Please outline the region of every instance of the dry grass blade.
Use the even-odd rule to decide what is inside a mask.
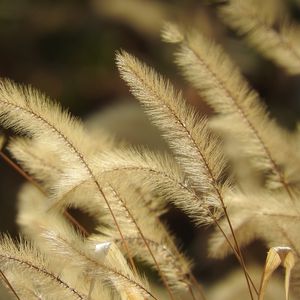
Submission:
[[[290,247],[274,247],[269,250],[266,260],[265,268],[263,274],[261,281],[260,289],[259,294],[259,300],[263,300],[268,283],[273,273],[280,265],[284,266],[286,270],[285,283],[285,290],[286,300],[288,300],[289,296],[289,287],[290,273],[295,263],[295,259],[293,251]]]

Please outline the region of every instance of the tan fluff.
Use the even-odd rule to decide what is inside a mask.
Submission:
[[[244,247],[255,239],[260,239],[266,241],[269,247],[274,247],[279,245],[288,246],[292,248],[297,258],[295,269],[292,273],[292,281],[295,291],[299,292],[299,278],[297,269],[299,269],[300,247],[300,242],[298,233],[298,229],[300,224],[300,207],[299,202],[292,203],[287,199],[285,194],[266,194],[262,191],[250,195],[236,194],[229,198],[227,202],[228,208],[235,234],[241,246]],[[231,251],[223,235],[217,232],[211,237],[210,244],[209,253],[214,257],[220,258],[228,255]],[[220,224],[226,233],[227,237],[232,241],[232,236],[226,222],[223,220]]]
[[[39,285],[35,290],[36,292],[40,289],[39,293],[43,294],[50,299],[57,299],[61,298],[74,299],[87,299],[87,296],[78,292],[74,287],[69,285],[64,279],[59,276],[57,272],[52,271],[46,258],[38,252],[29,244],[21,240],[17,246],[9,237],[3,237],[1,241],[0,256],[0,262],[1,270],[5,273],[6,271],[15,272],[20,275],[25,273],[27,278],[31,278],[32,281],[38,281]],[[14,281],[15,285],[22,290],[23,282]],[[30,298],[34,300],[34,297]]]
[[[205,119],[201,121],[191,107],[187,106],[180,94],[176,94],[170,83],[166,82],[157,74],[152,70],[127,53],[117,55],[117,64],[124,79],[130,87],[133,93],[142,103],[155,124],[163,131],[175,154],[179,163],[183,168],[189,179],[191,187],[204,193],[203,202],[217,210],[220,206],[219,195],[227,188],[226,184],[220,185],[219,181],[225,166],[219,147],[218,141],[211,135],[207,128]],[[193,157],[197,157],[196,161]]]
[[[213,107],[219,114],[212,124],[214,129],[225,135],[230,135],[232,142],[234,137],[238,139],[235,144],[243,153],[251,158],[251,163],[261,171],[267,173],[267,184],[271,189],[282,187],[292,198],[286,171],[279,167],[285,157],[289,156],[290,151],[289,146],[285,132],[277,126],[274,121],[269,118],[265,108],[260,101],[257,93],[251,89],[247,83],[242,77],[237,68],[220,47],[199,33],[194,32],[192,33],[186,33],[186,37],[180,45],[178,52],[176,54],[176,62],[181,68],[185,77],[198,89],[200,94],[207,103]],[[281,151],[277,151],[280,147]]]
[[[164,227],[157,217],[156,212],[151,211],[144,203],[139,194],[137,194],[135,190],[129,191],[127,184],[114,182],[114,185],[119,187],[118,188],[112,187],[120,201],[122,202],[126,210],[128,218],[128,222],[131,222],[132,226],[131,230],[126,230],[125,239],[128,243],[128,246],[132,255],[145,262],[158,271],[162,279],[166,281],[170,288],[179,289],[187,289],[189,282],[188,278],[189,268],[189,263],[179,252],[175,252],[168,238],[169,235]],[[126,250],[124,247],[124,243],[119,236],[111,231],[101,232],[110,237],[112,241],[117,243],[122,249]],[[97,240],[97,236],[93,237]]]
[[[11,127],[18,132],[26,133],[40,143],[46,143],[51,150],[60,156],[60,159],[68,165],[64,168],[64,172],[51,187],[51,201],[55,203],[64,195],[72,191],[77,184],[84,178],[89,177],[99,197],[107,208],[114,224],[122,237],[122,232],[117,220],[114,215],[114,211],[111,206],[99,181],[96,179],[93,167],[90,163],[90,159],[94,154],[94,149],[96,146],[94,140],[89,138],[81,122],[70,116],[68,112],[62,110],[58,104],[52,103],[44,96],[35,90],[19,86],[7,80],[2,80],[0,84],[0,107],[2,111],[0,119],[5,127]],[[31,123],[27,127],[26,123]]]
[[[254,1],[248,1],[234,0],[220,9],[220,13],[223,19],[226,23],[240,34],[244,36],[247,42],[263,55],[286,70],[286,71],[292,75],[296,75],[300,73],[300,48],[299,37],[300,29],[298,25],[294,24],[289,24],[285,21],[281,21],[281,25],[278,31],[273,28],[274,21],[272,15],[272,9],[270,9],[271,13],[266,14],[262,13],[260,1],[254,4]]]
[[[189,179],[182,173],[174,160],[170,156],[164,155],[157,155],[148,151],[140,151],[132,149],[125,150],[113,151],[101,155],[95,162],[101,171],[99,175],[104,177],[117,175],[122,176],[130,176],[133,184],[139,183],[155,193],[161,197],[156,199],[156,203],[151,204],[153,209],[159,213],[167,204],[166,200],[172,201],[176,205],[186,210],[187,213],[191,215],[197,224],[203,224],[212,222],[210,212],[207,211],[208,207],[207,203],[202,203],[201,197],[197,195],[196,191],[191,187]]]
[[[8,146],[8,149],[13,157],[17,159],[19,163],[28,173],[32,175],[41,182],[46,188],[51,186],[63,175],[65,166],[61,161],[59,156],[45,145],[37,141],[24,138],[16,138],[11,140]]]
[[[42,142],[38,139],[32,138],[15,138],[10,140],[8,147],[7,147],[12,156],[17,159],[23,168],[25,170],[41,182],[45,188],[52,187],[58,182],[61,177],[65,176],[64,171],[70,167],[70,161],[64,161],[59,154],[54,151],[46,143]],[[103,151],[107,151],[113,146],[113,140],[108,138],[104,132],[100,132],[94,140],[98,142],[92,142],[92,135],[84,150],[87,157],[92,156],[96,153],[100,153]]]
[[[255,238],[262,238],[269,241],[278,239],[278,243],[282,237],[278,228],[278,226],[286,228],[286,226],[289,227],[293,222],[296,229],[299,222],[299,216],[300,208],[299,203],[293,204],[286,198],[284,194],[266,194],[262,191],[260,191],[251,195],[239,194],[235,194],[228,198],[226,202],[231,219],[236,233],[239,237],[239,242],[242,246],[247,244]],[[211,250],[212,256],[222,256],[228,252],[228,247],[222,236],[218,233],[212,238]],[[226,228],[225,222],[220,223],[228,233],[229,238],[231,238],[228,227]],[[291,240],[294,240],[297,245],[296,236],[291,236]],[[290,230],[288,234],[294,235],[293,230]],[[296,247],[295,251],[298,251]]]
[[[126,293],[134,293],[137,295],[136,300],[140,297],[153,298],[140,278],[136,275],[134,275],[127,265],[127,263],[117,248],[112,245],[108,245],[107,251],[97,251],[97,242],[87,242],[75,232],[72,229],[66,222],[59,217],[49,213],[48,216],[42,216],[36,219],[32,222],[31,235],[38,246],[42,251],[49,254],[55,251],[55,256],[51,257],[58,265],[61,260],[65,261],[62,265],[64,271],[68,274],[77,273],[78,280],[89,281],[98,280],[104,284],[116,289],[121,295],[126,289]]]
[[[291,285],[296,297],[300,291],[300,241],[299,237],[300,213],[299,130],[292,134],[286,132],[270,117],[257,92],[252,89],[221,47],[201,34],[192,30],[187,31],[168,23],[163,30],[163,39],[176,46],[175,59],[187,80],[198,90],[200,95],[217,113],[211,118],[202,117],[167,80],[133,56],[123,51],[117,53],[117,66],[123,79],[170,146],[168,154],[150,151],[140,146],[135,148],[126,141],[117,143],[101,130],[97,137],[81,122],[32,87],[23,87],[5,79],[0,80],[0,124],[18,136],[8,138],[8,146],[3,149],[5,140],[0,133],[1,157],[30,182],[22,186],[18,193],[18,212],[16,221],[23,236],[17,242],[4,235],[0,240],[0,281],[15,299],[32,299],[141,300],[146,299],[169,300],[225,298],[232,299],[250,296],[251,300],[264,298],[256,279],[263,278],[262,270],[250,268],[252,263],[245,254],[248,245],[258,239],[265,243],[265,256],[271,247],[289,248],[296,262],[291,274]],[[286,18],[286,5],[274,0],[267,0],[260,4],[259,0],[238,1],[234,0],[219,6],[219,11],[229,25],[244,35],[253,47],[294,76],[300,71],[298,33],[297,26],[282,25],[278,31],[273,28]],[[218,259],[234,253],[243,272],[242,276],[229,274],[228,281],[222,276],[222,284],[213,284],[203,292],[191,270],[193,264],[176,246],[176,237],[172,236],[162,220],[172,204],[179,208],[198,226],[216,226],[208,244],[208,255]],[[284,286],[288,288],[290,279],[288,275]],[[277,291],[270,296],[275,300],[278,296]]]

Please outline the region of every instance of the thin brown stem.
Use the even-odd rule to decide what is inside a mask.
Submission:
[[[210,167],[201,151],[200,154],[203,160],[205,167],[208,172],[209,175],[212,180],[212,187],[215,191],[218,197],[220,202],[228,224],[230,229],[230,231],[233,237],[235,246],[237,251],[236,252],[243,270],[247,284],[249,290],[250,296],[252,300],[254,299],[253,296],[249,280],[250,276],[247,271],[244,259],[240,248],[230,219],[224,201],[223,197],[219,188],[217,184],[217,182]],[[252,284],[255,290],[256,290],[254,284]],[[224,233],[226,236],[225,232]]]
[[[161,223],[162,231],[163,229],[166,233],[165,237],[166,236],[168,241],[171,245],[173,250],[174,250],[177,257],[179,258],[180,256],[178,249],[170,235],[168,234],[167,230],[164,225],[157,216],[157,221],[160,225]],[[189,271],[186,277],[189,276],[189,277],[193,282],[193,283],[197,289],[198,292],[200,296],[203,300],[207,300],[205,296],[202,288],[194,276],[192,272],[189,267]],[[188,278],[187,279],[187,283],[189,290],[189,292],[193,298],[195,297],[193,292]]]
[[[240,259],[241,259],[239,253],[238,253],[236,248],[233,246],[228,237],[220,225],[216,218],[215,219],[213,215],[210,216],[213,218],[214,222],[220,231],[222,235],[223,235],[227,242],[230,247],[238,260],[241,265],[242,263]],[[256,294],[258,295],[258,293],[257,289],[248,272],[245,265],[245,275],[249,280],[251,284],[254,289]],[[247,281],[248,283],[248,280]]]
[[[143,197],[143,194],[140,194],[140,196],[148,209],[149,209],[150,213],[154,212],[154,216],[157,223],[160,227],[163,232],[164,230],[164,235],[168,241],[172,248],[176,257],[180,260],[181,255],[174,241],[171,237],[166,227],[160,219],[158,215],[156,213],[149,205],[148,201]],[[193,283],[197,289],[198,292],[202,300],[206,300],[204,293],[202,288],[194,276],[189,266],[188,273],[183,277],[185,277],[185,281],[188,287],[189,292],[192,298],[194,299],[195,297],[194,293],[192,289],[190,280],[188,279],[192,279]],[[158,174],[158,171],[150,169],[154,172]]]
[[[87,229],[78,222],[69,212],[65,210],[63,213],[63,214],[66,218],[67,219],[77,228],[78,228],[78,229],[83,235],[84,236],[86,237],[90,235],[90,234]]]
[[[121,168],[117,167],[108,171],[103,171],[106,172],[125,170],[131,169],[136,170],[147,171],[159,174],[163,176],[168,178],[170,180],[174,181],[174,179],[169,177],[168,175],[161,172],[157,170],[147,168],[143,168],[134,166],[132,167],[123,167]],[[243,269],[246,268],[244,261],[243,259],[243,261],[238,257],[241,253],[241,251],[238,252],[232,245],[227,237],[225,232],[223,231],[222,233],[226,239],[229,243],[229,245],[232,249],[241,265],[242,265]],[[227,217],[228,215],[224,202],[223,198],[218,188],[218,187],[213,184],[213,187],[217,193],[219,199],[222,205],[222,206],[223,211],[225,207]],[[176,183],[180,185],[181,187],[189,192],[192,192],[197,200],[200,202],[201,201],[197,195],[194,190],[189,190],[186,186],[181,183],[176,181]],[[252,280],[247,271],[246,272],[247,279],[248,277],[257,295],[258,292]],[[205,299],[204,295],[202,291],[202,288],[197,284],[200,295]],[[214,181],[213,173],[209,172],[210,178],[211,176]],[[216,224],[217,220],[211,215],[210,215]],[[232,232],[234,236],[235,236],[231,223],[230,222]],[[210,170],[208,164],[205,164],[206,168]],[[173,240],[169,239],[173,245],[174,245]],[[177,250],[176,246],[173,248]],[[193,281],[197,282],[197,279]],[[203,159],[204,161],[204,157],[202,157]]]
[[[222,196],[217,184],[217,181],[203,151],[199,147],[199,146],[196,142],[192,133],[186,125],[174,110],[167,102],[163,100],[165,98],[160,94],[142,78],[137,73],[131,66],[127,66],[128,70],[135,75],[137,79],[141,82],[143,86],[148,88],[153,94],[155,99],[159,99],[162,104],[167,108],[169,112],[175,120],[185,132],[188,138],[198,153],[200,159],[203,163],[203,168],[207,171],[207,175],[211,184],[212,189],[215,191],[219,199],[223,209],[230,228],[232,234],[234,238],[235,247],[237,248],[237,253],[240,258],[239,260],[243,269],[249,290],[250,295],[252,300],[253,300],[253,297],[248,277],[250,276],[247,273],[244,260],[234,232],[229,218],[226,209]]]
[[[204,294],[203,290],[201,286],[191,271],[189,274],[189,275],[191,279],[191,280],[197,289],[197,290],[199,294],[203,300],[206,300],[206,298]]]
[[[67,289],[72,293],[76,295],[79,299],[83,300],[84,298],[79,292],[70,286],[69,285],[69,284],[60,279],[59,276],[57,276],[45,269],[29,261],[26,261],[13,256],[0,254],[0,256],[9,260],[12,261],[16,262],[17,264],[25,266],[27,268],[29,268],[35,270],[35,271],[44,275],[50,278],[56,282],[59,285]]]
[[[247,271],[244,259],[238,242],[229,217],[228,214],[227,210],[223,202],[222,201],[223,209],[224,213],[232,234],[236,248],[238,254],[240,258],[240,262],[243,268],[245,277],[247,282],[248,287],[251,298],[253,300],[253,296],[251,288],[249,281],[250,276]],[[255,287],[254,284],[253,286]]]
[[[29,182],[35,186],[39,191],[45,195],[46,195],[46,192],[36,180],[29,175],[19,166],[7,156],[4,152],[0,151],[0,155],[7,164],[8,164],[18,173]],[[64,211],[64,215],[71,223],[77,227],[84,236],[88,236],[89,232],[73,217],[66,211]]]
[[[159,264],[156,259],[150,247],[148,242],[143,233],[140,227],[137,223],[134,217],[131,212],[128,208],[124,203],[122,199],[115,189],[111,186],[111,187],[113,191],[120,201],[124,204],[123,206],[134,224],[140,235],[144,243],[148,250],[148,251],[152,258],[154,263],[155,264],[160,275],[164,285],[166,288],[169,295],[170,299],[175,300],[170,287],[165,276],[162,271]]]
[[[0,271],[0,275],[3,279],[6,284],[12,292],[15,295],[16,299],[21,300],[17,293],[9,281],[1,269]]]
[[[29,182],[31,183],[40,191],[45,195],[46,195],[46,193],[44,189],[29,175],[6,155],[4,152],[0,151],[0,155],[3,159],[6,162],[23,177]],[[88,236],[89,232],[72,216],[66,211],[64,211],[64,215],[71,223],[77,227],[84,236]],[[130,254],[129,249],[127,244],[126,247],[126,251],[129,253],[128,256],[131,261],[131,264],[136,274],[138,272],[137,271],[131,255]],[[124,241],[124,238],[121,232],[120,231],[121,237]]]
[[[40,191],[45,195],[46,195],[46,193],[44,189],[29,175],[19,166],[14,162],[2,151],[0,151],[0,155],[3,159],[6,162],[23,177],[28,181],[31,183]],[[124,245],[127,252],[130,263],[135,273],[137,274],[137,270],[131,254],[130,253],[129,248],[120,229],[112,211],[111,210],[111,214],[116,224],[122,240],[124,240]],[[89,232],[72,216],[66,211],[64,211],[64,215],[71,223],[77,227],[84,236],[88,236]],[[110,210],[110,206],[108,206]]]
[[[117,167],[108,171],[103,171],[106,172],[117,171],[130,169],[134,170],[147,171],[151,172],[156,173],[164,177],[167,177],[169,180],[174,181],[174,179],[165,174],[160,171],[152,169],[133,166],[131,167]],[[226,239],[229,244],[230,248],[232,249],[243,269],[246,268],[245,263],[243,263],[239,257],[240,254],[236,251],[235,247],[233,247],[231,243],[227,237],[225,232],[222,229],[222,233]],[[196,199],[200,202],[201,202],[201,200],[197,195],[194,190],[191,190],[181,183],[176,181],[176,183],[180,185],[181,187],[189,192],[193,193]],[[223,198],[218,188],[214,185],[213,186],[217,193],[221,203],[223,203],[222,206],[223,210],[227,208],[225,207]],[[256,288],[250,276],[246,270],[246,278],[249,278],[250,282],[254,289],[256,294],[258,293]],[[204,295],[202,291],[202,288],[197,284],[198,290],[201,296],[205,299]],[[214,221],[217,225],[217,220],[214,218],[212,214],[210,214],[210,216]],[[174,245],[173,240],[169,239],[173,245]],[[210,171],[210,176],[214,178],[211,172]],[[233,230],[233,235],[235,234],[231,225],[232,232]],[[206,168],[209,168],[208,164],[206,164]],[[198,283],[197,282],[196,278],[194,282]],[[177,250],[176,246],[173,248]],[[226,210],[227,216],[228,216],[227,210]]]
[[[188,286],[189,292],[193,300],[196,300],[195,296],[192,289],[190,285]]]
[[[199,53],[186,39],[184,43],[193,53],[197,59],[198,63],[208,71],[216,82],[217,86],[220,86],[223,91],[228,98],[231,99],[232,104],[235,106],[237,111],[240,115],[242,120],[245,122],[252,133],[256,138],[270,163],[272,167],[273,172],[278,176],[279,180],[282,184],[283,187],[291,200],[291,201],[295,201],[295,196],[294,198],[290,187],[286,179],[279,166],[273,157],[271,152],[260,133],[259,130],[251,119],[241,105],[238,100],[238,96],[233,93],[226,85],[223,79],[219,77],[217,73],[209,66]]]
[[[62,131],[50,122],[44,117],[38,114],[29,107],[24,107],[15,103],[11,103],[7,101],[1,100],[0,101],[2,104],[24,112],[24,113],[29,114],[33,118],[47,126],[51,131],[56,133],[64,142],[65,146],[78,158],[79,162],[88,173],[90,177],[95,184],[100,194],[103,198],[105,203],[106,204],[115,224],[120,235],[123,240],[123,233],[122,235],[121,229],[116,219],[113,211],[110,204],[101,187],[96,177],[91,168],[84,158],[83,154],[78,150]],[[135,265],[131,255],[128,253],[130,263],[134,271],[136,271]],[[125,245],[126,245],[126,241],[124,241]],[[127,250],[128,246],[125,246]]]
[[[45,193],[39,184],[21,168],[13,161],[2,151],[0,151],[0,157],[10,166],[29,182],[31,183],[38,189],[43,193],[45,194]]]
[[[96,265],[101,268],[113,273],[121,277],[129,282],[130,282],[146,293],[152,298],[156,300],[158,300],[150,291],[145,288],[139,283],[133,280],[125,274],[124,274],[117,270],[109,266],[102,263],[98,260],[96,260],[93,258],[89,256],[87,256],[85,252],[81,252],[81,250],[76,248],[74,248],[74,245],[64,238],[60,236],[59,239],[64,243],[68,245],[74,251],[75,251],[81,256],[88,261]]]
[[[128,244],[121,230],[120,229],[119,225],[117,225],[118,230],[121,238],[124,243],[125,248],[128,255],[129,260],[134,272],[136,273],[134,274],[138,274],[137,269],[133,260],[133,257],[130,250],[129,251],[129,247]],[[115,224],[117,224],[119,223],[116,223],[116,219],[114,214],[112,214],[113,219],[115,220]],[[109,205],[109,210],[112,211],[110,206]]]
[[[206,158],[199,148],[199,154],[201,157],[205,167],[211,180],[211,185],[213,189],[218,197],[225,215],[225,217],[228,223],[231,233],[232,234],[237,252],[245,277],[249,291],[251,299],[253,300],[253,296],[249,281],[250,276],[247,271],[243,256],[233,229],[224,201],[222,194],[217,184],[217,181],[215,177],[209,164],[208,163]]]
[[[8,164],[28,181],[30,182],[44,194],[46,194],[46,193],[42,187],[29,175],[25,172],[4,153],[0,150],[0,155]],[[87,230],[74,218],[66,211],[65,210],[64,215],[64,216],[68,218],[69,221],[77,227],[80,231],[86,235],[88,235],[89,234]],[[136,274],[137,274],[137,270],[133,261],[132,260],[133,265],[133,269]],[[130,256],[130,252],[128,247],[128,243],[127,245],[127,249],[126,250],[128,254],[128,256],[132,258],[132,256]],[[147,291],[152,298],[157,299],[148,291]],[[121,235],[121,239],[126,242],[123,235],[122,237]],[[20,300],[19,297],[18,300]]]

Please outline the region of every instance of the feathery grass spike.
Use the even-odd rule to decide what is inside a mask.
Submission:
[[[300,241],[298,234],[295,230],[288,230],[291,228],[300,226],[300,202],[291,203],[284,193],[275,193],[271,194],[260,191],[250,195],[246,195],[241,193],[236,193],[227,198],[225,202],[229,213],[234,231],[239,241],[240,246],[244,247],[257,238],[273,242],[272,246],[279,243],[287,245],[292,248],[299,256],[300,250],[297,246]],[[230,253],[230,249],[224,236],[217,232],[212,235],[209,247],[209,251],[210,255],[216,258],[222,258]],[[224,230],[228,239],[232,242],[232,236],[229,228],[225,220],[221,220],[220,225]]]
[[[255,91],[251,90],[247,83],[242,77],[238,69],[220,47],[199,33],[193,32],[185,34],[185,39],[179,44],[179,49],[176,53],[176,62],[182,70],[184,75],[191,84],[197,89],[204,100],[216,110],[219,114],[213,124],[223,133],[229,134],[238,141],[236,145],[243,153],[251,158],[251,162],[255,165],[257,169],[267,174],[267,184],[272,189],[280,187],[284,188],[291,198],[291,190],[284,171],[281,167],[281,163],[290,151],[284,132],[270,119],[263,104],[259,100],[259,96]],[[166,40],[166,33],[162,33]]]
[[[187,290],[189,285],[191,285],[188,278],[189,270],[189,265],[185,258],[177,255],[170,249],[166,243],[164,244],[159,241],[147,238],[147,242],[151,248],[151,250],[156,258],[158,263],[170,286],[174,290]],[[144,242],[141,237],[125,237],[128,241],[129,246],[134,256],[143,261],[154,268],[156,268],[151,257],[149,257],[148,249],[146,247]],[[121,244],[122,242],[120,239],[114,241],[118,244]]]
[[[174,300],[175,299],[172,292],[167,278],[168,274],[165,274],[165,273],[162,269],[156,256],[155,255],[156,252],[152,250],[151,246],[148,240],[145,236],[145,232],[144,230],[148,227],[152,228],[154,224],[148,224],[142,229],[141,225],[139,221],[142,221],[143,219],[147,219],[147,215],[146,211],[141,207],[140,208],[136,210],[136,214],[135,215],[135,211],[129,208],[125,198],[122,198],[122,196],[111,184],[111,189],[113,190],[115,195],[119,200],[119,201],[123,203],[123,206],[128,216],[135,227],[137,232],[137,235],[142,239],[143,243],[148,251],[149,256],[151,257],[156,268],[167,290],[169,297]],[[158,230],[156,234],[159,234]],[[151,220],[149,217],[148,219]]]
[[[57,274],[51,270],[49,263],[44,256],[39,253],[29,244],[21,240],[18,246],[8,237],[2,237],[0,245],[0,268],[5,272],[6,270],[15,273],[21,273],[28,278],[39,283],[39,287],[40,293],[46,297],[52,297],[58,299],[66,299],[64,298],[87,300],[86,296],[77,291],[75,287],[71,286],[66,282]],[[18,284],[18,282],[14,281],[14,285]],[[19,283],[22,288],[22,281]],[[18,291],[18,286],[15,287]]]
[[[271,60],[283,68],[292,75],[296,75],[300,73],[300,44],[299,39],[300,29],[298,25],[294,24],[287,24],[281,25],[279,31],[275,30],[272,23],[268,20],[268,17],[261,13],[261,5],[257,3],[256,5],[251,1],[234,0],[227,4],[221,7],[219,11],[224,21],[246,39],[246,41],[267,58]]]
[[[140,152],[130,149],[121,151],[113,151],[99,157],[95,163],[101,171],[101,176],[112,182],[117,189],[116,193],[127,209],[128,213],[134,220],[140,230],[126,230],[125,238],[133,255],[142,259],[156,269],[157,267],[149,253],[150,248],[163,274],[166,278],[169,285],[177,289],[187,289],[187,274],[189,271],[189,265],[182,256],[175,254],[168,244],[168,234],[161,223],[158,218],[165,210],[166,202],[162,199],[166,198],[181,198],[187,200],[190,195],[192,201],[197,200],[196,195],[185,186],[175,162],[167,157],[155,155],[147,151]],[[112,235],[111,229],[104,234],[109,235],[121,245],[123,245],[116,235]],[[151,192],[161,194],[153,200],[143,199],[147,196],[151,198]],[[123,179],[125,175],[130,179],[124,184]],[[144,240],[140,237],[140,231],[144,234]],[[143,186],[143,189],[137,189],[138,186]],[[126,211],[122,214],[126,215]]]
[[[15,138],[10,140],[7,149],[11,154],[13,158],[15,158],[22,167],[25,170],[35,178],[42,182],[43,186],[48,187],[52,187],[57,181],[64,173],[64,168],[67,167],[57,154],[49,149],[45,143],[39,143],[36,139],[20,138]]]
[[[141,151],[130,149],[114,151],[100,155],[94,163],[100,171],[99,176],[106,177],[130,176],[129,181],[136,185],[142,185],[151,192],[152,191],[159,194],[160,198],[156,200],[152,207],[158,215],[162,213],[166,204],[166,200],[173,201],[177,205],[192,214],[197,224],[201,224],[213,221],[208,213],[206,205],[200,205],[199,200],[194,190],[188,185],[188,181],[186,177],[180,170],[176,162],[170,156],[164,155],[158,155],[145,150]]]
[[[136,294],[136,299],[143,298],[155,298],[150,292],[145,282],[136,274],[132,272],[123,256],[114,244],[110,243],[109,247],[102,247],[101,256],[97,250],[99,247],[99,242],[90,241],[86,241],[77,233],[60,217],[49,213],[48,216],[41,216],[32,223],[31,234],[35,242],[43,253],[51,256],[53,261],[57,263],[64,261],[64,270],[70,272],[76,272],[78,279],[84,280],[85,277],[89,282],[94,280],[98,281],[115,290],[119,293],[125,293],[125,295]]]
[[[164,136],[171,146],[179,163],[187,175],[191,186],[204,194],[202,203],[187,203],[186,211],[189,215],[193,215],[192,210],[198,211],[200,207],[214,208],[217,212],[220,209],[219,196],[227,187],[226,183],[219,184],[225,165],[217,140],[209,133],[205,120],[199,121],[199,117],[192,108],[187,105],[181,95],[176,93],[171,85],[151,69],[141,63],[136,58],[124,52],[117,55],[117,64],[123,78],[128,84],[132,92],[143,105],[155,124],[162,130]],[[174,202],[180,207],[184,207],[184,204]]]
[[[56,103],[52,103],[46,97],[35,90],[19,86],[7,80],[0,81],[0,107],[1,111],[0,118],[0,122],[6,127],[12,128],[18,132],[26,133],[42,143],[46,143],[51,150],[60,156],[61,160],[65,162],[67,166],[64,173],[52,187],[52,197],[54,204],[64,194],[74,188],[78,183],[87,178],[91,179],[97,189],[97,193],[104,202],[107,207],[112,218],[112,222],[117,228],[122,239],[123,235],[120,227],[100,184],[97,180],[94,173],[93,167],[89,162],[91,153],[96,146],[94,141],[90,139],[84,128],[80,122],[65,111]],[[134,263],[130,257],[132,267],[134,267]]]
[[[132,92],[143,105],[155,124],[163,131],[164,136],[171,146],[176,156],[179,163],[183,168],[191,182],[192,187],[202,192],[202,202],[207,208],[207,214],[211,216],[212,220],[216,222],[216,216],[212,216],[215,211],[220,212],[222,209],[231,228],[230,221],[224,205],[224,195],[229,189],[228,182],[221,182],[222,174],[225,167],[225,161],[222,154],[219,142],[209,131],[205,120],[199,121],[199,118],[193,109],[186,105],[185,101],[180,94],[176,94],[169,82],[165,82],[162,78],[151,69],[141,63],[134,57],[126,53],[117,54],[117,63],[122,77],[128,84]],[[200,204],[175,202],[175,204],[184,209],[190,217],[194,217],[190,209],[193,205],[194,212]],[[249,284],[248,277],[240,249],[233,233],[238,256],[243,266],[250,293],[251,291]],[[212,207],[214,211],[209,211]]]
[[[13,162],[2,150],[6,146],[0,133],[0,156],[30,182],[20,190],[17,222],[29,242],[22,239],[16,244],[8,237],[0,238],[0,280],[17,299],[84,299],[88,300],[109,299],[131,300],[154,299],[165,299],[166,290],[151,292],[146,281],[137,271],[132,257],[159,272],[171,298],[186,299],[189,291],[192,300],[199,299],[195,293],[197,281],[190,272],[190,263],[176,248],[171,236],[160,220],[171,202],[184,211],[197,225],[214,223],[218,229],[211,238],[209,253],[217,259],[233,252],[239,261],[248,285],[247,293],[253,300],[256,292],[259,299],[267,298],[266,287],[271,276],[280,264],[285,268],[285,298],[293,297],[289,293],[290,282],[296,297],[300,292],[300,241],[299,236],[300,216],[299,137],[290,137],[271,120],[257,93],[251,89],[236,67],[219,46],[200,34],[182,30],[168,23],[162,33],[164,40],[177,45],[176,60],[189,82],[198,89],[202,98],[218,112],[209,122],[201,117],[165,79],[134,57],[124,52],[117,54],[117,62],[121,75],[170,145],[174,155],[156,154],[142,148],[134,149],[122,143],[115,145],[105,134],[98,139],[78,121],[60,107],[30,87],[23,87],[6,80],[0,80],[0,124],[23,136],[11,139],[7,148],[17,163]],[[296,25],[281,25],[284,14],[278,0],[231,0],[218,8],[226,23],[244,36],[258,51],[293,75],[300,73],[300,44],[297,37],[299,29]],[[259,292],[245,265],[241,249],[255,239],[264,240],[270,248]],[[69,214],[68,208],[78,210],[92,221],[89,230]],[[222,144],[210,129],[216,130],[226,142]],[[231,174],[238,168],[242,169],[233,183]],[[232,163],[228,168],[223,152]]]

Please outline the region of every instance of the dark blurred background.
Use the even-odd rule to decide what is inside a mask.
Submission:
[[[115,65],[115,53],[120,49],[125,49],[151,64],[160,72],[170,78],[177,87],[182,89],[188,101],[204,113],[211,113],[191,87],[187,86],[173,63],[172,47],[161,42],[160,37],[161,26],[165,20],[175,21],[198,29],[221,43],[236,62],[253,87],[257,89],[268,106],[273,116],[284,126],[291,130],[295,128],[300,110],[299,96],[300,92],[299,78],[288,76],[248,47],[230,30],[224,26],[215,11],[215,5],[208,4],[212,1],[188,0],[183,1],[177,0],[161,1],[147,0],[92,0],[88,1],[70,0],[20,0],[0,0],[0,76],[9,78],[17,82],[31,85],[39,89],[52,98],[59,101],[75,115],[85,119],[90,115],[99,112],[102,116],[98,123],[116,135],[128,137],[134,143],[146,143],[152,148],[161,149],[164,145],[158,134],[145,120],[118,74]],[[203,279],[221,271],[212,269],[209,261],[204,262],[207,234],[211,229],[196,230],[180,212],[173,210],[166,216],[166,221],[178,237],[186,251],[199,262],[196,267],[196,273]],[[18,189],[23,179],[0,158],[0,232],[8,232],[14,235],[18,232],[15,222],[16,200]],[[297,22],[300,15],[299,1],[282,1],[287,12]],[[224,271],[233,263],[231,258],[224,264]],[[137,122],[145,122],[144,126],[136,126]],[[141,128],[135,133],[130,132]]]

